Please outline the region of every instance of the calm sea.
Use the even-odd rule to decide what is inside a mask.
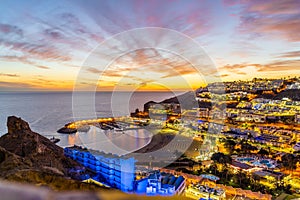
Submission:
[[[151,138],[151,134],[141,130],[129,132],[125,134],[118,134],[111,131],[105,131],[95,128],[90,129],[89,133],[78,133],[70,135],[59,134],[56,131],[67,123],[73,121],[72,102],[72,92],[26,92],[22,93],[0,92],[0,136],[7,132],[6,121],[8,116],[14,115],[20,117],[28,122],[32,130],[49,138],[53,136],[62,139],[58,144],[63,147],[76,144],[99,150],[110,151],[113,153],[124,154],[123,149],[130,151],[140,148],[149,142]],[[93,109],[98,117],[111,117],[113,112],[115,116],[128,115],[137,108],[143,111],[143,104],[151,100],[156,101],[161,101],[167,98],[173,97],[175,93],[167,92],[136,92],[132,94],[125,92],[112,93],[110,92],[97,92],[95,95],[95,101]],[[91,110],[91,105],[87,102],[83,100],[76,104],[76,108],[82,113],[81,117],[88,119],[91,115],[87,111]],[[85,95],[85,92],[79,95]]]

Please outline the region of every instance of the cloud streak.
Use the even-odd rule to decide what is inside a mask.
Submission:
[[[20,75],[14,74],[4,73],[0,73],[0,76],[5,77],[20,77]]]
[[[0,81],[0,90],[19,90],[34,89],[35,87],[34,85],[27,83],[14,82],[10,82]]]
[[[255,67],[255,68],[258,72],[279,71],[287,71],[295,69],[299,69],[298,66],[300,66],[300,60],[278,60],[280,61],[275,61],[267,63],[268,64],[249,63],[245,63],[230,65],[226,65],[220,68],[220,71],[227,71],[231,72],[235,74],[246,75],[246,72],[242,71],[239,70],[241,70],[248,67]]]
[[[45,69],[50,69],[50,68],[46,66],[39,65],[35,67],[38,67],[36,68]]]
[[[16,26],[8,24],[0,24],[0,33],[3,34],[13,34],[17,35],[21,37],[23,36],[23,30]]]
[[[115,1],[91,1],[87,5],[85,1],[82,0],[77,2],[89,15],[101,29],[104,33],[113,34],[134,28],[149,27],[161,27],[173,29],[187,34],[191,36],[199,36],[207,33],[207,32],[212,26],[212,20],[208,20],[211,16],[211,10],[215,7],[209,2],[204,1],[200,3],[197,1],[188,1],[184,3],[180,1],[171,1],[173,2],[155,0],[151,1],[144,1],[134,0],[129,3],[125,1],[118,2],[118,6]]]
[[[179,56],[178,55],[174,55],[168,52],[162,52],[156,49],[141,49],[129,53],[123,56],[118,59],[106,70],[99,69],[92,67],[90,67],[85,70],[91,73],[97,74],[109,77],[120,77],[135,78],[137,81],[138,77],[137,76],[129,75],[135,72],[140,73],[151,73],[155,72],[160,76],[155,78],[167,78],[185,75],[192,74],[197,72],[191,64]]]
[[[296,0],[268,0],[264,1],[256,0],[245,0],[236,2],[230,1],[224,1],[227,6],[233,5],[242,7],[242,10],[239,14],[240,18],[239,31],[243,34],[247,34],[254,38],[264,36],[270,37],[284,38],[284,39],[292,42],[296,42],[300,41],[300,34],[298,34],[300,27],[300,10],[299,12],[300,5],[300,1]]]
[[[278,55],[277,58],[300,58],[300,51],[292,51],[288,52],[285,52]]]

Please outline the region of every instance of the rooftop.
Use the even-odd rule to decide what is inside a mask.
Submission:
[[[236,161],[232,161],[232,165],[239,168],[246,170],[253,168],[253,167],[245,163],[240,162]]]
[[[148,178],[149,179],[159,179],[160,176],[162,176],[161,183],[162,181],[162,186],[164,185],[168,185],[175,186],[175,190],[179,187],[184,180],[185,179],[181,176],[179,176],[177,177],[172,174],[163,172],[162,173],[158,172],[153,172],[155,173],[150,174]]]
[[[126,155],[121,155],[121,156],[116,154],[108,153],[101,151],[90,149],[85,148],[87,147],[83,147],[75,145],[73,146],[64,148],[67,149],[76,150],[80,152],[87,152],[95,156],[103,156],[107,158],[117,158],[128,159],[133,157]]]
[[[260,170],[262,171],[258,171],[254,172],[254,174],[261,177],[270,176],[271,176],[277,179],[278,178],[282,177],[283,175],[283,173],[277,172],[273,172],[269,170]]]
[[[223,189],[219,188],[214,188],[204,185],[196,184],[198,185],[193,185],[191,186],[192,188],[197,190],[201,192],[202,193],[209,193],[216,196],[220,196],[224,194],[226,192]]]

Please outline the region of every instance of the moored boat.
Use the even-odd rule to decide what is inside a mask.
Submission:
[[[59,138],[55,138],[54,136],[48,140],[50,140],[50,141],[54,143],[57,143],[61,140]]]

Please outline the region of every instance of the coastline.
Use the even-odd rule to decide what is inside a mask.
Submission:
[[[57,144],[62,147],[67,147],[75,145],[82,146],[86,147],[86,148],[104,152],[109,153],[121,155],[134,152],[148,145],[151,141],[152,133],[148,130],[144,128],[135,129],[131,129],[123,131],[113,130],[104,130],[99,127],[90,125],[92,126],[88,132],[83,132],[79,131],[74,134],[61,134],[59,138],[69,138],[61,140],[64,141]]]
[[[93,133],[95,135],[93,137],[99,137],[98,140],[93,138],[98,141],[104,141],[99,138],[105,138],[100,134],[106,134],[105,139],[109,138],[109,142],[121,149],[128,150],[128,154],[132,154],[140,160],[145,160],[141,158],[143,154],[152,154],[157,157],[156,153],[162,151],[168,151],[166,152],[162,152],[169,155],[163,155],[162,159],[165,158],[170,159],[178,154],[177,149],[187,156],[191,158],[198,155],[200,153],[196,150],[204,143],[202,141],[194,139],[181,133],[177,130],[175,130],[168,128],[150,128],[144,127],[140,127],[143,131],[147,131],[147,138],[152,137],[147,142],[144,138],[133,137],[130,134],[125,134],[121,132],[115,130],[111,130],[105,131],[98,127],[95,127],[105,132],[102,133],[98,132],[78,132],[74,134],[62,134],[62,137],[76,138],[80,138],[82,143],[87,145],[85,147],[101,151],[102,149],[98,149],[95,147],[95,143],[91,143],[86,141],[80,137],[92,137]],[[128,148],[128,144],[139,143],[144,141],[145,143],[134,150],[135,147]],[[122,137],[126,137],[126,143],[120,143]],[[102,143],[103,150],[108,149],[108,147],[105,147],[106,143]],[[67,144],[59,145],[63,147],[69,146]],[[172,145],[166,146],[172,142]],[[130,141],[131,137],[132,137],[133,141]],[[175,145],[174,147],[170,147],[173,145]],[[115,151],[111,153],[116,153]]]
[[[150,142],[146,145],[138,150],[131,154],[138,160],[138,164],[144,165],[146,163],[151,163],[155,165],[163,165],[170,162],[175,160],[183,155],[189,158],[193,159],[194,157],[199,155],[199,149],[203,144],[203,142],[184,135],[178,134],[178,131],[172,131],[167,130],[163,131],[160,131],[152,137]],[[172,143],[169,147],[168,145]]]

